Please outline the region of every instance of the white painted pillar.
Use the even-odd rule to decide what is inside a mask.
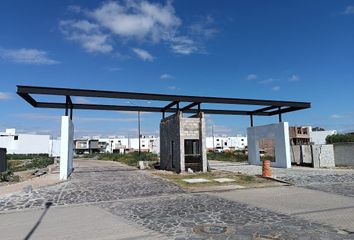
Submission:
[[[60,162],[60,180],[66,180],[70,175],[73,169],[73,141],[74,127],[72,121],[69,116],[62,116],[61,123],[61,141]]]
[[[287,168],[291,168],[290,142],[289,135],[289,126],[288,122],[280,122],[282,123],[251,127],[247,129],[248,145],[248,161],[250,165],[261,165],[259,150],[259,140],[266,138],[273,139],[275,146],[275,162],[271,162],[271,167]]]

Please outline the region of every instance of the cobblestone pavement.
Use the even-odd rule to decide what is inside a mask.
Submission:
[[[0,197],[0,211],[5,210],[18,210],[28,208],[43,206],[45,202],[49,201],[56,205],[80,204],[85,203],[90,203],[130,198],[152,196],[176,193],[184,193],[182,189],[175,185],[146,173],[138,171],[130,167],[115,164],[111,166],[89,168],[85,167],[76,169],[72,175],[70,181],[64,182],[56,185],[38,189],[32,191],[22,192],[10,195],[6,197]]]
[[[354,169],[316,169],[304,167],[293,167],[289,169],[271,168],[274,178],[284,181],[294,184],[294,185],[307,188],[341,195],[350,197],[354,197]],[[227,163],[223,162],[211,161],[210,168],[235,172],[238,172],[251,175],[260,175],[262,171],[261,166],[256,166],[240,163]]]
[[[190,194],[173,184],[144,172],[118,164],[100,166],[99,162],[86,168],[84,162],[80,162],[80,166],[75,171],[69,181],[59,184],[32,191],[24,192],[0,197],[0,214],[12,210],[22,210],[28,208],[42,207],[48,201],[53,202],[54,206],[62,205],[91,204],[102,208],[119,217],[123,217],[132,223],[163,234],[172,239],[354,239],[353,235],[341,234],[331,227],[318,224],[281,214],[217,197],[204,194]],[[95,162],[88,160],[90,164]]]
[[[290,239],[350,239],[349,236],[340,235],[333,229],[306,221],[254,207],[220,198],[202,194],[187,194],[189,195],[170,196],[154,199],[139,199],[134,201],[107,203],[100,204],[100,206],[119,216],[123,216],[128,219],[150,229],[163,233],[175,239]]]

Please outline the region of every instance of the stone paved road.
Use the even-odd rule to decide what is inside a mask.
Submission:
[[[354,239],[354,235],[342,234],[333,228],[283,214],[214,196],[203,194],[191,194],[187,193],[174,184],[153,176],[146,172],[142,172],[117,163],[86,160],[86,161],[75,161],[76,169],[69,181],[53,186],[43,188],[27,193],[21,193],[0,197],[0,217],[6,218],[6,213],[10,210],[16,210],[21,212],[25,209],[34,209],[42,206],[48,201],[53,202],[55,208],[63,205],[70,206],[86,205],[95,206],[105,210],[120,218],[126,219],[133,225],[143,227],[162,234],[171,239]],[[120,235],[113,239],[121,239]]]

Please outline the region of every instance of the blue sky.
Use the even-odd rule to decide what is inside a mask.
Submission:
[[[0,2],[0,107],[1,111],[0,130],[12,127],[24,132],[48,133],[57,136],[60,129],[59,123],[63,110],[34,109],[15,95],[16,85],[50,86],[125,91],[283,100],[310,101],[313,105],[312,109],[285,115],[284,119],[292,125],[310,125],[343,131],[354,130],[354,0],[274,1],[235,1],[217,0],[190,1],[184,0],[172,1],[34,1],[5,0]],[[77,136],[90,135],[136,135],[136,113],[128,113],[89,111],[76,111],[73,116]],[[249,124],[249,118],[234,116],[208,116],[209,127],[213,124],[216,133],[232,135],[245,132]],[[157,134],[161,114],[142,114],[142,130],[144,134]],[[260,117],[255,119],[256,124],[272,123],[277,119]],[[92,102],[90,99],[76,98],[75,102]]]

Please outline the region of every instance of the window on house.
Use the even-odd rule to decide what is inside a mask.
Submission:
[[[18,136],[14,136],[14,140],[18,140]]]
[[[224,145],[227,146],[227,142],[225,142]]]
[[[185,143],[185,155],[199,155],[200,153],[199,142],[200,141],[195,139],[191,139],[189,140],[185,140],[184,145]]]
[[[145,147],[144,143],[142,146],[143,147]]]

